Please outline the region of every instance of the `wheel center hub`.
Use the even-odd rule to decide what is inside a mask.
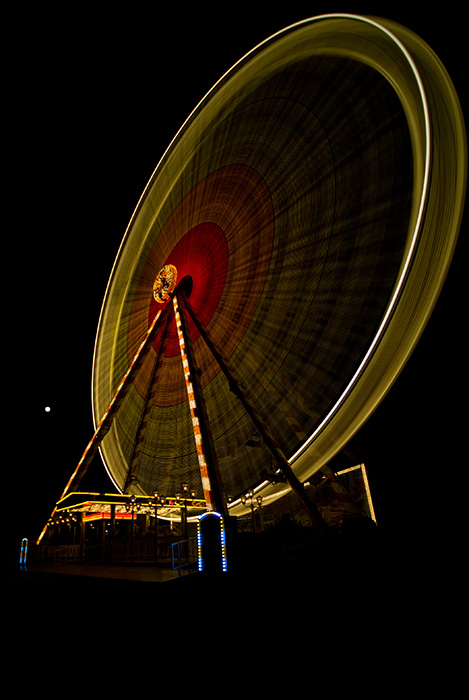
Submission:
[[[170,264],[164,266],[157,275],[153,287],[153,295],[155,300],[159,303],[164,303],[170,299],[172,294],[176,287],[178,274],[175,266]]]

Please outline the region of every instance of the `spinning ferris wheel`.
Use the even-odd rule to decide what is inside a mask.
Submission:
[[[96,340],[93,373],[93,410],[96,432],[64,491],[76,490],[97,448],[117,491],[145,496],[158,490],[175,493],[183,482],[196,484],[208,510],[241,514],[241,495],[250,489],[262,494],[264,503],[274,501],[291,489],[296,492],[314,519],[318,516],[302,484],[342,449],[369,417],[397,377],[419,339],[440,292],[455,246],[462,216],[466,179],[466,147],[464,123],[456,94],[447,73],[431,49],[412,32],[387,20],[335,14],[311,18],[282,30],[253,49],[224,74],[185,121],[159,162],[134,212],[117,255],[103,303]],[[248,446],[253,433],[260,438],[261,450]]]

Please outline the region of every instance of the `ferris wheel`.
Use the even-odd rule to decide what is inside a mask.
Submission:
[[[444,282],[458,236],[464,200],[467,161],[464,121],[452,82],[433,51],[414,33],[388,20],[342,14],[316,16],[283,29],[254,48],[221,77],[182,125],[158,164],[132,216],[116,258],[105,295],[96,338],[92,384],[95,434],[65,489],[76,489],[97,448],[118,491],[143,496],[159,491],[174,494],[185,481],[204,499],[207,509],[239,515],[244,511],[240,499],[249,489],[261,494],[267,504],[293,489],[313,517],[321,521],[302,484],[343,448],[370,416],[403,368],[425,327]]]

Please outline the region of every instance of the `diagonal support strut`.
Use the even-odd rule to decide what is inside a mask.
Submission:
[[[327,532],[327,526],[318,509],[308,495],[304,486],[294,473],[287,459],[270,433],[267,427],[253,406],[247,394],[235,377],[207,332],[206,328],[202,325],[187,299],[183,297],[182,302],[187,310],[204,340],[230,385],[230,389],[242,403],[251,420],[262,437],[263,441],[275,460],[282,473],[308,513],[313,523],[321,533]]]
[[[184,302],[179,303],[177,298],[184,299],[184,294],[173,297],[173,302],[184,374],[198,458],[207,510],[214,510],[226,516],[226,506],[215,452],[198,373],[193,354],[191,339],[184,310]]]
[[[117,389],[109,405],[97,427],[78,464],[67,483],[60,500],[74,487],[78,487],[95,455],[100,443],[110,429],[112,421],[127,393],[129,388],[140,368],[147,353],[164,322],[169,311],[169,305],[161,311],[157,312],[127,371]],[[47,528],[46,524],[37,541],[38,545],[42,539]],[[56,508],[53,509],[51,517],[55,516]]]
[[[151,380],[149,384],[145,407],[143,415],[140,421],[135,444],[126,479],[123,492],[127,494],[130,488],[136,471],[148,424],[152,405],[161,373],[163,364],[166,347],[168,342],[172,316],[169,312],[165,314],[166,318],[162,332],[161,338]]]

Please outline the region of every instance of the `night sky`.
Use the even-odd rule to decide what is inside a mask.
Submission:
[[[37,538],[93,433],[91,410],[91,375],[95,334],[109,275],[128,222],[146,184],[168,144],[193,108],[225,71],[256,44],[292,22],[337,8],[290,3],[288,9],[251,14],[240,5],[216,19],[209,13],[145,11],[123,9],[107,16],[71,12],[57,17],[39,9],[13,31],[9,101],[13,158],[10,170],[8,213],[13,215],[5,259],[13,274],[13,294],[9,296],[10,340],[4,359],[4,373],[13,398],[13,411],[7,409],[8,499],[11,512],[10,539]],[[466,384],[465,355],[459,314],[465,311],[466,291],[463,281],[467,223],[463,222],[460,242],[443,293],[421,341],[396,384],[352,445],[369,468],[378,520],[383,526],[430,538],[441,536],[458,508],[458,478],[467,460],[459,395]],[[465,109],[466,94],[460,65],[462,28],[444,17],[413,17],[391,5],[377,13],[408,25],[435,49],[452,76]],[[90,490],[112,489],[99,457],[94,461],[86,482]],[[346,12],[373,14],[366,6],[346,8]]]

